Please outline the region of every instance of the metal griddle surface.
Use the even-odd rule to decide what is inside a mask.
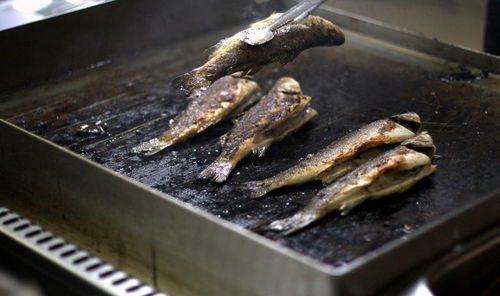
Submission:
[[[306,51],[293,62],[283,67],[273,65],[254,76],[266,91],[277,79],[286,75],[294,77],[301,83],[304,93],[313,97],[312,105],[320,114],[301,129],[281,142],[273,144],[264,157],[250,156],[241,162],[224,186],[196,180],[196,175],[212,161],[220,151],[217,138],[230,129],[231,123],[220,124],[177,146],[150,157],[130,153],[132,147],[159,134],[188,101],[168,83],[176,76],[201,64],[205,57],[203,51],[228,32],[215,34],[171,46],[118,65],[89,70],[76,77],[27,91],[7,95],[24,98],[25,103],[3,111],[2,117],[10,117],[10,121],[125,175],[243,227],[268,219],[285,217],[299,209],[322,187],[318,183],[279,190],[259,200],[250,200],[246,195],[229,190],[242,182],[269,177],[294,164],[309,153],[314,153],[335,139],[367,123],[399,112],[416,111],[424,121],[423,128],[432,135],[442,159],[437,161],[438,171],[405,193],[363,203],[344,218],[334,212],[311,227],[294,235],[278,239],[280,243],[331,265],[338,266],[345,264],[415,230],[449,212],[457,209],[494,190],[499,184],[500,143],[499,133],[500,95],[464,80],[454,80],[449,66],[352,34],[347,35],[347,44],[337,48],[319,48]],[[104,134],[82,134],[77,131],[78,125],[103,121]]]

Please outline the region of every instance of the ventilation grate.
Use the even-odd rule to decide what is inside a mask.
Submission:
[[[25,219],[6,208],[0,206],[0,232],[18,241],[64,268],[104,291],[112,295],[129,296],[166,296],[166,294],[157,291],[135,278],[81,249],[71,244]]]

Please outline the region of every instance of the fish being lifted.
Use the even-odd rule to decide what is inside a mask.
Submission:
[[[295,80],[288,77],[284,77],[279,79],[267,95],[262,98],[259,102],[244,114],[241,118],[237,120],[233,128],[228,135],[221,138],[222,152],[212,164],[200,173],[198,177],[202,179],[208,179],[220,183],[225,181],[237,163],[251,152],[262,156],[268,147],[274,142],[283,139],[286,135],[300,127],[315,116],[317,112],[309,106],[312,97],[303,95],[299,83]]]
[[[304,50],[318,46],[331,46],[344,44],[345,38],[340,28],[328,21],[318,16],[309,16],[301,22],[291,22],[276,30],[272,40],[262,45],[253,46],[241,41],[243,31],[221,41],[215,46],[215,50],[209,57],[208,61],[203,65],[175,79],[173,84],[186,91],[189,95],[198,96],[212,83],[223,76],[242,71],[245,74],[251,75],[257,72],[264,66],[271,63],[278,62],[285,64],[291,61]],[[266,19],[251,25],[252,28],[262,28],[282,14],[275,13]]]
[[[292,216],[281,220],[277,220],[269,224],[266,228],[272,231],[278,231],[285,235],[292,233],[323,217],[334,210],[342,210],[342,215],[346,215],[349,210],[367,199],[375,199],[392,194],[404,192],[420,180],[434,172],[436,168],[431,161],[436,150],[431,137],[426,131],[405,141],[395,148],[384,153],[363,164],[324,189],[318,192],[316,196],[305,207]]]
[[[165,148],[180,142],[201,132],[210,126],[224,120],[232,118],[239,114],[249,106],[257,101],[260,97],[260,86],[255,82],[248,79],[229,76],[226,76],[214,82],[202,96],[193,98],[189,103],[184,111],[179,114],[169,129],[160,136],[141,144],[133,149],[134,152],[146,152],[147,155],[155,154]]]
[[[290,168],[270,178],[259,181],[250,182],[243,185],[244,188],[250,191],[250,195],[255,198],[262,196],[275,189],[287,186],[302,184],[314,180],[320,180],[325,184],[329,184],[334,180],[350,171],[361,164],[373,158],[403,141],[416,135],[421,125],[420,117],[415,113],[411,112],[392,116],[388,118],[373,122],[333,142],[321,150],[317,153],[306,158]]]

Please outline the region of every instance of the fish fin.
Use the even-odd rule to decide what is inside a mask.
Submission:
[[[445,156],[436,154],[431,158],[434,160],[440,160],[444,158],[444,157]]]
[[[261,181],[251,181],[253,182],[248,182],[243,184],[242,187],[243,190],[249,192],[251,198],[255,199],[261,197],[265,195],[273,189],[271,185],[271,184]]]
[[[257,155],[259,156],[257,157],[263,157],[265,153],[271,144],[271,143],[252,149],[252,152]]]
[[[340,212],[341,210],[341,215],[344,216],[348,215],[349,212],[355,207],[363,202],[366,198],[363,198],[352,201],[343,203],[339,208]]]
[[[228,137],[228,134],[227,133],[223,134],[221,137],[220,135],[219,142],[222,147],[223,146],[224,146],[227,141]]]
[[[174,86],[180,89],[190,96],[200,96],[210,85],[212,83],[199,73],[198,67],[197,68],[175,78],[173,81]]]
[[[235,72],[229,75],[232,77],[237,78],[246,78],[250,79],[250,77],[246,77],[245,74],[247,72],[242,71],[239,71]]]
[[[159,138],[154,138],[146,142],[140,144],[132,149],[132,152],[137,153],[143,153],[146,155],[151,155],[155,154],[164,149],[172,145],[174,141],[166,141],[161,137],[157,137]]]
[[[204,52],[209,58],[210,59],[219,48],[221,48],[224,43],[225,39],[222,39],[214,45],[210,46],[210,47],[205,49]]]
[[[246,72],[245,76],[251,76],[255,74],[260,71],[263,67],[264,66],[255,66],[253,67],[249,70]]]
[[[227,180],[228,177],[235,165],[230,161],[218,159],[215,161],[198,175],[198,178],[201,179],[210,180],[217,183],[221,183]]]

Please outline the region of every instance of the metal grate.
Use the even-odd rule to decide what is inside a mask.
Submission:
[[[148,285],[118,269],[112,265],[107,263],[59,237],[43,229],[37,225],[4,207],[0,207],[0,232],[12,238],[56,263],[68,271],[77,275],[111,295],[136,296],[166,296],[166,294],[157,291]]]

